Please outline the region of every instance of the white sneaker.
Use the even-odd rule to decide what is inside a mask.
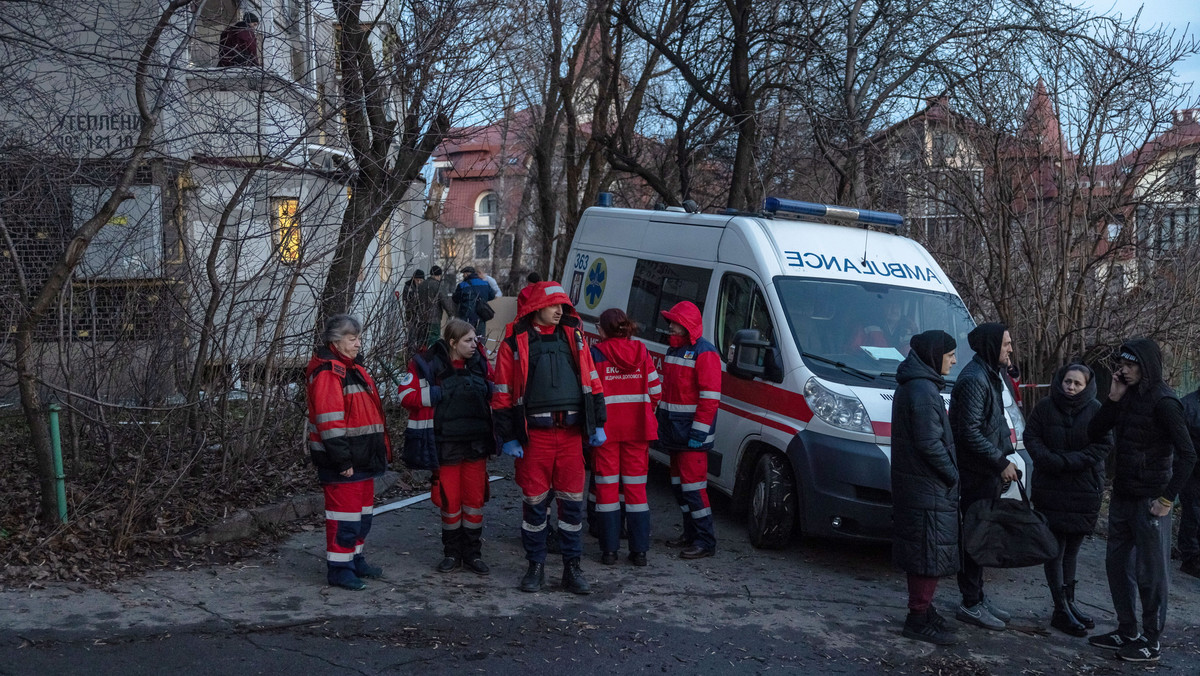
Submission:
[[[1006,628],[1006,623],[1000,620],[991,614],[983,602],[981,602],[969,607],[960,604],[956,613],[956,619],[968,624],[973,624],[987,629],[996,630],[1002,630]]]

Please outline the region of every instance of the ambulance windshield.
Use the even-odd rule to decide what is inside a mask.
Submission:
[[[909,351],[909,340],[914,334],[933,329],[941,329],[954,336],[957,342],[957,364],[946,378],[949,384],[973,356],[965,337],[975,325],[960,298],[948,293],[875,284],[787,277],[775,280],[789,326],[803,354],[805,364],[818,376],[836,382],[861,385],[873,380],[877,387],[894,387],[896,369]]]

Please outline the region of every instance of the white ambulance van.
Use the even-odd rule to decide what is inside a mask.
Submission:
[[[936,328],[956,336],[958,363],[947,379],[950,384],[973,355],[965,337],[975,324],[941,267],[921,245],[894,232],[901,223],[899,215],[768,198],[763,214],[713,214],[593,207],[584,212],[569,253],[562,282],[593,337],[598,317],[606,308],[621,308],[642,327],[640,337],[659,361],[667,349],[667,325],[659,313],[682,300],[692,301],[702,310],[705,335],[724,355],[721,401],[716,422],[716,446],[709,456],[709,487],[732,496],[734,509],[746,511],[750,540],[758,547],[784,546],[797,529],[808,535],[888,539],[891,526],[890,453],[891,415],[896,370],[914,333]],[[1018,447],[1024,422],[1006,387],[1005,409]],[[1027,477],[1030,465],[1022,449],[1011,457]],[[846,222],[839,226],[798,220],[805,215]],[[867,224],[890,226],[892,232],[867,228]]]

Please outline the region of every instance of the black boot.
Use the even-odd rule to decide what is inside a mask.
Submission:
[[[535,592],[540,591],[544,583],[544,564],[540,562],[536,562],[530,561],[527,571],[520,584],[520,590],[527,592]]]
[[[1055,608],[1052,617],[1051,626],[1071,636],[1082,637],[1087,635],[1087,628],[1081,623],[1076,618],[1072,613],[1066,599],[1066,586],[1057,590],[1051,589]]]
[[[935,621],[931,619],[928,612],[917,613],[910,611],[907,617],[901,634],[907,638],[943,646],[954,645],[957,641],[957,636],[943,628]]]
[[[1088,629],[1094,629],[1095,625],[1094,620],[1089,616],[1085,615],[1075,603],[1075,593],[1076,581],[1073,580],[1064,586],[1064,590],[1067,606],[1076,620],[1081,624]]]
[[[584,577],[580,565],[580,560],[576,558],[565,562],[562,579],[562,585],[564,589],[573,593],[582,595],[591,593],[590,585]]]

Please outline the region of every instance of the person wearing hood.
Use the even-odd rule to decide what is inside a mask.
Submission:
[[[687,300],[660,314],[669,322],[669,348],[663,360],[662,397],[656,411],[660,447],[669,454],[672,488],[683,515],[682,535],[677,539],[668,541],[667,545],[684,547],[679,557],[686,559],[696,559],[715,555],[716,539],[711,507],[707,492],[707,452],[713,448],[717,411],[720,399],[722,369],[720,356],[715,346],[703,336],[702,315],[696,305]]]
[[[584,438],[594,447],[604,445],[606,413],[603,389],[577,315],[560,283],[543,282],[524,288],[518,296],[517,318],[507,326],[496,357],[496,389],[492,403],[497,438],[502,445],[502,452],[515,458],[515,476],[523,496],[521,535],[529,567],[519,586],[522,591],[538,592],[544,584],[547,514],[552,496],[558,499],[559,545],[564,564],[562,587],[579,595],[592,591],[581,569],[584,504]]]
[[[1112,447],[1111,434],[1093,442],[1088,434],[1088,425],[1102,405],[1096,399],[1097,387],[1090,367],[1076,363],[1062,367],[1054,375],[1049,396],[1039,401],[1026,422],[1023,439],[1035,467],[1031,489],[1032,502],[1045,517],[1058,542],[1059,550],[1056,558],[1043,565],[1054,608],[1051,626],[1072,636],[1085,636],[1095,623],[1075,603],[1077,556],[1084,538],[1094,531],[1101,504],[1104,485],[1104,461]]]
[[[909,342],[910,352],[896,370],[897,387],[892,406],[891,482],[893,498],[893,563],[907,574],[909,595],[908,612],[902,631],[904,637],[940,645],[953,645],[958,638],[932,603],[939,579],[959,571],[959,474],[954,451],[954,439],[941,391],[945,386],[944,377],[956,363],[956,340],[944,331],[930,330],[913,336]]]
[[[331,585],[358,591],[367,587],[362,578],[381,578],[383,570],[367,563],[363,554],[365,539],[371,528],[374,499],[374,479],[386,471],[392,455],[381,399],[374,383],[360,357],[362,324],[350,315],[335,315],[326,320],[320,346],[306,367],[309,450],[325,497],[327,581]]]
[[[646,485],[649,463],[649,442],[657,439],[657,423],[653,412],[661,397],[662,387],[651,356],[643,343],[635,340],[636,326],[621,309],[611,308],[600,314],[598,325],[601,341],[590,349],[603,385],[608,418],[606,443],[592,450],[593,480],[595,484],[597,529],[602,552],[601,564],[611,565],[616,562],[622,524],[622,495],[629,542],[629,561],[637,566],[646,566],[650,537],[650,524]]]
[[[1183,573],[1200,578],[1200,462],[1198,462],[1190,478],[1185,484],[1179,496],[1180,506],[1180,522],[1178,544],[1182,564],[1180,569]],[[1182,403],[1189,432],[1194,446],[1200,455],[1200,388],[1183,397]]]
[[[1014,450],[1003,406],[1003,369],[1007,368],[1013,348],[1011,336],[1005,325],[998,323],[983,323],[968,333],[968,344],[976,354],[959,374],[951,393],[949,412],[960,476],[960,510],[964,514],[975,501],[996,497],[1002,481],[1013,481],[1019,478],[1016,465],[1007,458]],[[964,551],[962,565],[957,577],[962,600],[955,616],[961,621],[994,630],[1003,630],[1011,618],[1011,614],[993,604],[984,591],[983,568]]]
[[[431,477],[431,499],[440,511],[443,559],[436,567],[437,572],[448,573],[464,567],[481,576],[491,572],[481,556],[483,510],[487,494],[487,458],[495,452],[491,407],[491,372],[482,343],[468,322],[452,318],[444,328],[442,338],[420,354],[414,355],[400,384],[400,404],[410,411],[405,445],[432,443],[437,463]]]
[[[1175,499],[1192,472],[1197,458],[1185,420],[1183,405],[1163,379],[1161,350],[1152,339],[1137,338],[1125,341],[1114,355],[1116,362],[1108,397],[1090,423],[1087,431],[1093,441],[1101,441],[1110,430],[1114,435],[1113,485],[1109,508],[1106,572],[1119,626],[1112,632],[1088,638],[1091,645],[1115,651],[1119,659],[1135,662],[1155,662],[1161,655],[1160,637],[1166,622],[1169,578],[1167,572],[1171,533],[1171,513]],[[1138,631],[1136,600],[1139,596],[1142,607],[1142,632]]]

